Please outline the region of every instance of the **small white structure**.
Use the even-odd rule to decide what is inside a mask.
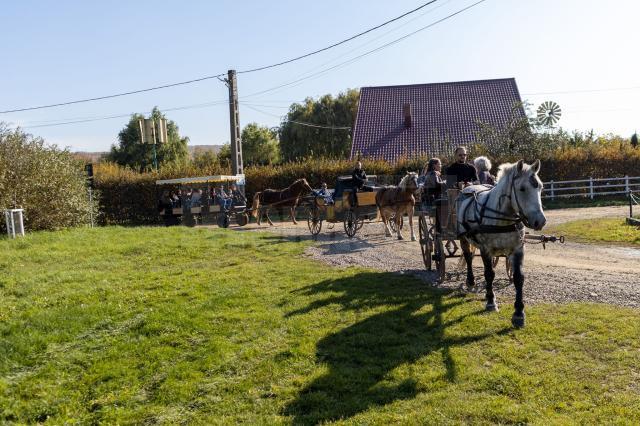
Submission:
[[[6,209],[5,212],[5,216],[7,231],[10,238],[16,238],[16,235],[24,236],[23,213],[23,209]]]

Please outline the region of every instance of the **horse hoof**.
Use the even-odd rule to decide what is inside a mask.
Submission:
[[[487,303],[485,307],[485,311],[488,312],[498,312],[499,310],[497,304],[493,303]]]
[[[401,236],[396,237],[399,239],[397,240],[401,240],[405,239]]]
[[[512,323],[513,327],[518,328],[523,328],[525,325],[525,316],[524,312],[521,316],[514,314],[512,317]]]
[[[469,288],[471,288],[475,286],[475,280],[473,279],[467,279],[466,282],[466,286]]]

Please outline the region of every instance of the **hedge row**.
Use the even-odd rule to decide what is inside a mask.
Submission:
[[[220,173],[229,174],[231,170],[199,171],[192,168],[188,170],[170,169],[163,170],[159,173],[141,174],[109,164],[101,164],[96,169],[96,188],[100,194],[101,222],[105,224],[154,224],[159,222],[156,207],[160,189],[155,184],[155,180]],[[541,177],[544,181],[580,179],[591,176],[595,178],[607,177],[640,176],[640,149],[634,149],[628,144],[594,145],[586,148],[569,148],[556,151],[551,159],[543,159]],[[319,187],[320,183],[327,182],[331,188],[337,177],[341,175],[350,174],[353,167],[353,161],[324,159],[322,160],[309,160],[281,165],[248,167],[245,172],[247,182],[245,190],[249,199],[257,191],[267,188],[284,188],[300,177],[305,177],[313,187]],[[393,164],[382,161],[363,161],[364,167],[368,174],[377,174],[385,184],[395,183],[408,171],[419,171],[426,162],[425,158],[406,160]],[[494,174],[499,163],[517,160],[514,158],[494,159]],[[452,160],[444,157],[443,163],[447,164]]]

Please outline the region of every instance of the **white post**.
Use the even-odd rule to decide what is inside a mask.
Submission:
[[[554,182],[552,179],[550,182],[551,186],[550,188],[551,196],[550,196],[553,201],[555,198],[554,186]]]
[[[625,175],[625,192],[628,193],[630,192],[629,181],[629,176],[627,175]]]
[[[589,188],[590,198],[593,199],[594,199],[593,179],[591,176],[589,179]]]
[[[25,236],[23,220],[23,217],[22,210],[20,210],[18,211],[20,227],[21,236]]]
[[[13,210],[10,211],[11,221],[11,233],[12,238],[16,238],[15,225]]]
[[[9,210],[5,210],[5,218],[7,230],[8,236],[11,237],[11,233],[10,218],[10,214]]]

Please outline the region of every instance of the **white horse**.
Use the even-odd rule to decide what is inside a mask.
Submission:
[[[385,227],[385,233],[386,237],[393,236],[389,227],[389,222],[392,217],[395,222],[397,233],[397,238],[402,241],[401,228],[404,213],[408,215],[411,235],[411,241],[416,241],[413,225],[413,219],[415,203],[414,193],[418,190],[417,174],[414,172],[408,172],[402,179],[397,187],[391,186],[380,188],[376,194],[375,200]]]
[[[515,164],[504,164],[499,167],[496,186],[491,189],[481,186],[466,187],[459,199],[457,211],[457,223],[462,249],[467,265],[467,286],[473,286],[475,282],[472,267],[473,254],[470,248],[470,243],[479,248],[484,266],[484,275],[486,282],[486,311],[498,311],[492,286],[495,274],[493,270],[492,258],[496,256],[509,256],[513,270],[513,279],[516,292],[515,311],[512,317],[513,327],[523,327],[525,323],[523,296],[522,292],[524,279],[522,269],[524,254],[524,226],[538,230],[542,229],[546,222],[541,203],[542,183],[538,176],[541,161],[537,160],[531,165],[527,165],[522,159]]]

